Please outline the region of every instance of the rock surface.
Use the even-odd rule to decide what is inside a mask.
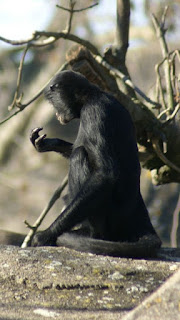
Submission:
[[[135,309],[122,319],[123,320],[154,320],[158,319],[169,320],[180,320],[180,268],[172,277],[153,294],[148,298],[144,301],[143,301],[141,305]]]
[[[132,309],[137,306],[168,279],[179,267],[180,255],[180,251],[164,250],[161,251],[161,259],[167,260],[167,256],[170,261],[156,260],[140,260],[120,258],[115,258],[77,252],[73,250],[62,248],[49,247],[20,249],[19,247],[9,246],[0,246],[0,283],[1,287],[0,294],[0,319],[16,319],[20,320],[39,319],[108,319],[123,319],[123,316],[132,316],[126,319],[147,319],[145,318],[133,318],[133,315],[126,315]],[[146,305],[142,305],[142,313],[151,310],[151,319],[162,319],[153,316],[153,302],[148,309]],[[156,302],[155,305],[163,306],[163,299],[161,294]],[[172,298],[174,302],[176,298],[178,295],[175,290]],[[177,291],[180,287],[180,279],[177,287]]]

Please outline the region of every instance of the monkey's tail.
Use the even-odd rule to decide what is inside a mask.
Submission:
[[[5,230],[0,229],[0,244],[3,245],[8,245],[21,246],[22,243],[26,235],[24,234],[13,232]]]
[[[66,233],[62,234],[57,240],[57,246],[64,247],[72,249],[83,252],[88,252],[96,254],[113,256],[116,257],[144,258],[155,257],[158,250],[161,246],[161,242],[159,238],[156,234],[149,234],[141,238],[136,242],[117,242],[94,239],[87,236],[83,236],[73,231]],[[25,236],[24,234],[17,233],[9,231],[4,230],[0,230],[0,244],[8,245],[21,246]]]
[[[161,241],[156,234],[149,234],[144,236],[135,242],[117,242],[101,240],[83,236],[78,235],[73,232],[68,232],[58,237],[57,242],[57,246],[63,247],[62,246],[79,251],[86,252],[103,255],[108,255],[116,257],[144,258],[149,257],[155,257],[157,251],[161,246]]]

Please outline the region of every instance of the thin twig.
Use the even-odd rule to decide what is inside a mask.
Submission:
[[[167,11],[167,7],[166,7],[163,14],[162,23],[160,24],[155,16],[152,13],[152,19],[156,32],[158,38],[159,38],[162,54],[163,58],[165,59],[164,66],[164,71],[166,84],[166,88],[168,105],[168,110],[170,110],[167,114],[172,111],[174,110],[173,90],[172,88],[171,77],[171,73],[169,59],[169,52],[167,44],[165,37],[166,29],[164,28],[165,18]]]
[[[104,66],[112,75],[121,78],[125,83],[136,91],[139,95],[143,97],[143,99],[158,109],[162,106],[158,103],[153,101],[144,94],[139,88],[134,85],[130,79],[117,69],[113,67],[105,61],[98,51],[96,47],[90,42],[86,40],[82,39],[75,35],[65,32],[53,32],[39,31],[35,31],[34,34],[34,38],[36,39],[40,39],[41,37],[45,37],[49,38],[45,40],[40,40],[33,42],[34,41],[30,41],[31,47],[35,47],[44,46],[56,41],[57,40],[61,38],[69,40],[77,43],[85,47],[89,50],[90,50],[97,62]],[[20,41],[12,41],[8,40],[10,43],[11,41],[14,46],[15,44],[20,45]],[[30,40],[24,41],[26,40],[22,40],[22,44],[26,43]]]
[[[50,200],[40,215],[36,221],[33,225],[34,226],[28,225],[30,224],[26,221],[25,223],[30,229],[29,233],[28,233],[23,242],[21,246],[21,248],[26,248],[31,242],[34,235],[44,219],[47,214],[57,200],[60,196],[62,192],[66,186],[68,182],[68,176],[66,176],[61,184],[55,191]]]
[[[33,42],[33,46],[43,46],[53,42],[51,41],[55,41],[62,38],[68,40],[72,41],[84,46],[88,49],[94,54],[96,55],[100,55],[99,51],[97,49],[92,43],[73,34],[69,33],[65,32],[67,31],[57,32],[53,32],[39,31],[35,31],[36,36],[45,37],[49,39],[55,39],[53,40],[46,40]]]
[[[171,74],[170,73],[172,86],[174,92],[175,92],[176,86],[176,65],[175,60],[176,56],[176,52],[175,51],[173,55],[172,53],[172,56],[170,60]]]
[[[169,122],[173,120],[177,113],[180,109],[180,103],[178,103],[175,108],[172,114],[168,116],[166,120],[162,122],[162,126],[164,126],[168,124]]]
[[[159,92],[160,94],[159,86],[159,82],[157,78],[156,82],[155,91],[156,100],[159,104],[160,103]]]
[[[75,1],[71,0],[69,0],[69,8],[70,6],[69,11],[69,19],[67,25],[66,32],[69,34],[71,30],[72,22],[74,11],[74,7],[76,3]]]
[[[76,13],[84,11],[92,8],[98,5],[99,3],[98,2],[94,4],[84,8],[78,9],[73,9],[73,13]],[[56,7],[65,11],[66,11],[70,12],[71,10],[71,9],[58,5],[56,5]]]
[[[15,106],[19,108],[21,108],[22,93],[19,97],[20,86],[22,77],[22,75],[23,67],[26,54],[28,50],[30,45],[28,43],[24,50],[22,57],[20,61],[19,69],[18,70],[17,85],[13,100],[13,101],[9,107],[8,108],[9,111],[13,109]]]
[[[168,10],[168,6],[165,6],[164,11],[161,18],[160,28],[163,30],[164,30],[165,33],[166,31],[165,26],[166,18]]]
[[[125,75],[120,71],[112,66],[108,63],[99,55],[98,55],[96,56],[95,57],[96,61],[105,67],[109,72],[112,75],[119,78],[125,82],[123,83],[125,83],[135,91],[147,102],[153,105],[154,107],[159,109],[161,106],[160,104],[154,101],[153,101],[149,98],[136,86],[135,86],[129,78],[129,77]]]
[[[164,163],[168,166],[175,170],[179,173],[180,173],[180,168],[173,163],[168,159],[167,158],[163,153],[161,150],[160,145],[159,147],[159,142],[157,138],[153,138],[152,141],[152,145],[154,150],[158,156],[162,161]]]
[[[173,219],[171,233],[170,240],[171,238],[171,247],[177,247],[177,232],[179,224],[179,220],[180,208],[180,194],[179,196],[176,207],[173,214]]]
[[[6,122],[15,116],[19,113],[21,112],[28,106],[32,103],[38,98],[42,95],[45,88],[51,80],[51,78],[41,89],[36,95],[27,102],[23,104],[21,104],[20,109],[19,109],[12,114],[7,117],[0,122],[0,125],[4,124]],[[68,64],[70,63],[66,62],[57,70],[56,74],[66,69]]]
[[[167,109],[164,110],[160,113],[158,114],[157,119],[159,119],[165,114],[167,114]]]
[[[5,118],[0,122],[0,126],[1,125],[5,123],[9,120],[15,116],[19,113],[23,111],[22,107],[21,109],[20,109],[16,111],[12,114]]]
[[[69,33],[69,35],[66,31],[58,32],[53,32],[39,31],[35,31],[33,34],[32,38],[25,40],[20,40],[22,41],[16,40],[11,40],[0,37],[0,40],[11,44],[12,45],[18,45],[16,46],[27,44],[31,44],[31,47],[41,47],[49,45],[53,43],[57,40],[62,38],[63,39],[69,40],[84,46],[88,49],[94,54],[96,55],[100,55],[99,51],[97,49],[92,43],[73,34]],[[46,37],[47,39],[40,40],[41,37]]]
[[[166,110],[166,105],[163,92],[161,81],[160,71],[159,69],[162,63],[158,64],[155,66],[155,68],[157,75],[157,84],[160,94],[162,105],[165,110]]]
[[[5,38],[1,36],[0,37],[0,41],[2,41],[11,45],[21,46],[29,43],[34,40],[37,40],[37,36],[33,33],[31,37],[25,40],[12,40]]]

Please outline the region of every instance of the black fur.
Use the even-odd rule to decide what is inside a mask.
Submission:
[[[66,208],[47,230],[37,233],[34,238],[32,245],[36,246],[47,245],[55,245],[57,238],[65,232],[69,231],[80,222],[87,221],[90,227],[91,233],[91,238],[103,240],[110,242],[138,242],[141,238],[149,236],[156,240],[152,245],[156,247],[160,247],[160,241],[150,221],[149,216],[140,192],[140,167],[134,129],[131,118],[127,110],[111,95],[104,92],[89,82],[85,77],[78,73],[71,71],[64,71],[55,76],[45,90],[45,96],[50,102],[55,107],[59,121],[64,124],[70,121],[74,118],[80,118],[80,125],[77,137],[73,145],[59,139],[47,139],[45,135],[39,136],[39,131],[43,128],[37,128],[32,131],[31,136],[31,141],[39,152],[50,151],[54,151],[59,152],[65,156],[70,158],[70,163],[68,189],[68,193],[66,197]]]

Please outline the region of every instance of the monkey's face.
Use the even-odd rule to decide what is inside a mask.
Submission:
[[[83,106],[85,100],[84,98],[85,92],[89,87],[89,82],[85,77],[78,73],[71,71],[63,71],[56,75],[50,82],[47,86],[44,91],[45,96],[54,107],[56,110],[56,115],[61,124],[65,124],[75,118],[80,118],[80,111]]]
[[[50,82],[50,84],[45,90],[45,96],[48,100],[53,106],[56,110],[56,116],[60,123],[64,125],[65,124],[72,120],[72,119],[77,117],[77,115],[74,108],[74,111],[70,102],[71,102],[71,94],[68,94],[67,92],[67,88],[65,91],[64,85],[63,85],[60,83],[55,83],[51,84]]]

